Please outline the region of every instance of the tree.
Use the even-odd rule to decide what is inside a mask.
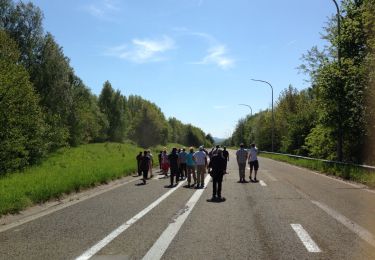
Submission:
[[[6,172],[17,170],[22,168],[29,164],[34,162],[43,156],[45,151],[44,139],[43,141],[45,127],[41,111],[38,105],[38,97],[34,91],[30,82],[28,73],[23,66],[19,64],[19,52],[16,44],[5,32],[0,30],[0,174]]]

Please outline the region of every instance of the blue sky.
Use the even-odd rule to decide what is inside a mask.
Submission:
[[[327,20],[335,11],[332,0],[256,0],[97,0],[36,0],[32,2],[41,8],[44,14],[44,28],[53,34],[69,58],[76,73],[95,94],[99,94],[105,80],[109,80],[115,89],[120,89],[124,95],[136,94],[158,104],[167,117],[175,117],[186,123],[191,123],[218,137],[229,137],[238,119],[244,117],[249,113],[249,108],[237,105],[241,103],[249,104],[255,112],[269,108],[271,104],[271,91],[268,85],[250,81],[251,77],[269,81],[274,87],[275,102],[280,92],[290,84],[299,89],[308,88],[307,78],[296,69],[301,63],[301,56],[314,45],[322,46],[326,43],[321,39],[320,34]]]

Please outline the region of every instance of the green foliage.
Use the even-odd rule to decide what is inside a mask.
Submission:
[[[310,76],[311,86],[308,90],[298,91],[290,86],[281,93],[275,108],[275,150],[280,152],[314,156],[315,157],[330,159],[338,159],[338,141],[341,131],[343,135],[343,159],[348,162],[365,163],[371,164],[375,163],[375,33],[375,2],[370,0],[342,0],[341,5],[341,36],[338,35],[336,15],[332,16],[324,29],[323,39],[327,40],[329,45],[322,49],[314,47],[303,56],[304,64],[300,65],[301,70]],[[270,150],[272,124],[270,111],[266,110],[246,119],[240,119],[231,139],[225,142],[229,145],[237,145],[241,142],[248,144],[253,139],[262,150]],[[338,52],[339,48],[342,56],[338,63]]]
[[[23,171],[14,173],[0,178],[0,215],[19,211],[30,205],[46,201],[52,198],[57,198],[66,193],[77,191],[110,181],[130,174],[136,170],[136,162],[135,158],[141,148],[129,144],[107,143],[101,144],[93,144],[85,145],[75,148],[63,148],[54,153],[50,154],[44,162],[36,166],[30,167]]]
[[[45,128],[42,118],[42,114],[38,105],[38,97],[35,93],[29,80],[28,74],[22,65],[17,64],[19,54],[15,42],[10,39],[4,31],[0,31],[0,127],[0,174],[2,173],[20,169],[37,160],[44,154],[45,150],[43,139]]]
[[[290,157],[285,155],[279,155],[262,153],[260,156],[284,162],[303,167],[316,171],[320,172],[324,174],[336,176],[344,179],[349,180],[355,181],[369,186],[370,187],[375,187],[375,175],[373,170],[369,170],[358,166],[339,164],[340,163],[331,163],[314,160],[310,160]]]

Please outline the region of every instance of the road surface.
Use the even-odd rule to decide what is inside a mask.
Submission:
[[[206,178],[207,188],[200,190],[185,188],[185,182],[174,188],[166,188],[170,180],[157,177],[143,186],[135,177],[128,177],[125,184],[82,201],[19,225],[0,227],[0,259],[253,259],[375,259],[375,192],[362,187],[317,174],[313,172],[268,159],[260,158],[259,183],[238,183],[238,169],[232,151],[228,168],[229,174],[225,175],[223,183],[223,194],[226,198],[226,202],[218,203],[208,202],[212,191],[211,182]]]

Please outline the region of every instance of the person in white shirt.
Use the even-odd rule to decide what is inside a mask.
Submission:
[[[251,146],[249,153],[249,157],[248,159],[250,167],[250,181],[253,182],[258,182],[257,177],[257,173],[259,168],[259,164],[257,156],[258,152],[258,150],[255,145],[254,142]],[[252,179],[252,174],[254,168],[254,179]]]
[[[244,145],[242,142],[240,145],[240,149],[236,152],[236,156],[239,169],[239,183],[247,183],[247,181],[245,179],[245,173],[246,163],[248,156],[248,152],[245,150]]]
[[[203,188],[204,186],[204,176],[206,172],[207,164],[207,159],[205,151],[204,153],[204,149],[201,145],[201,147],[199,147],[199,151],[195,153],[193,157],[196,164],[197,170],[197,184],[196,188]]]

